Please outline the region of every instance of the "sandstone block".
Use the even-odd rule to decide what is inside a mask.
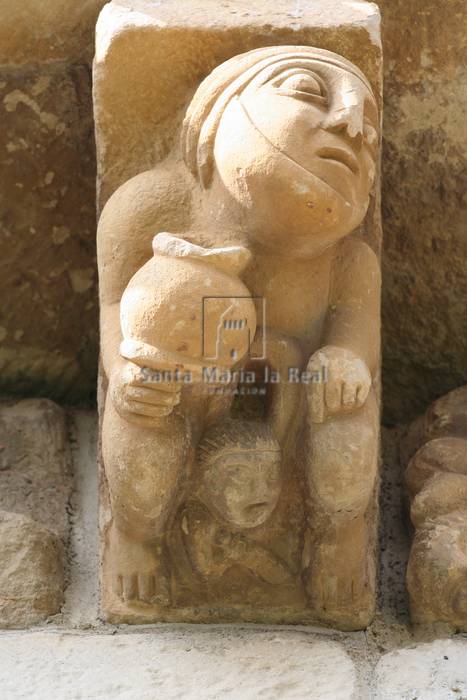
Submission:
[[[467,429],[465,418],[466,387],[462,387],[436,401],[409,429],[402,445],[402,457],[413,454],[406,469],[405,480],[410,504],[410,515],[415,531],[407,571],[407,582],[412,620],[419,623],[445,622],[459,629],[467,630]]]
[[[467,296],[466,198],[467,188],[466,172],[467,144],[464,125],[460,116],[466,109],[466,64],[467,34],[465,28],[465,0],[448,0],[441,5],[437,0],[378,0],[383,19],[382,30],[384,51],[385,101],[382,194],[385,241],[383,304],[383,359],[386,420],[397,423],[413,418],[437,397],[467,381],[467,354],[464,349],[467,330],[467,314],[464,301]]]
[[[22,2],[2,2],[0,6],[0,63],[19,65],[51,60],[64,60],[70,63],[91,60],[93,48],[93,32],[96,19],[100,9],[107,0],[92,0],[82,3],[77,3],[72,0],[55,0],[45,3],[38,0],[26,0]]]
[[[64,573],[64,556],[63,547],[58,537],[47,528],[34,521],[19,514],[0,511],[0,627],[26,627],[45,620],[48,616],[58,613],[63,601]]]
[[[209,2],[191,1],[189,15],[174,0],[158,5],[144,1],[109,3],[99,17],[94,72],[94,96],[98,158],[98,201],[103,210],[98,228],[103,386],[102,411],[103,608],[108,621],[191,621],[320,622],[350,630],[368,626],[375,608],[379,388],[379,317],[380,273],[379,156],[381,113],[381,53],[377,7],[348,1],[296,4],[285,0],[270,3],[225,2],[214,16]],[[259,387],[257,401],[245,385]]]
[[[377,700],[405,700],[419,698],[423,700],[448,700],[465,697],[467,693],[467,673],[465,661],[467,650],[467,641],[461,638],[456,640],[444,639],[399,650],[384,655],[377,665],[375,672],[375,688],[373,698]]]
[[[0,70],[0,160],[2,172],[2,186],[0,192],[0,236],[3,254],[0,263],[0,296],[3,300],[0,327],[0,390],[7,395],[39,395],[70,402],[91,396],[96,371],[97,319],[95,255],[94,153],[90,75],[89,67],[60,64],[42,64],[23,68],[5,67]],[[9,8],[22,8],[24,3],[7,3]],[[36,3],[45,8],[47,3]]]
[[[67,508],[72,486],[71,463],[64,411],[51,401],[43,399],[30,399],[14,403],[0,404],[0,508],[30,517],[56,534],[65,542],[68,536],[68,523]]]
[[[19,700],[30,697],[33,687],[35,700],[60,700],[65,697],[74,700],[92,695],[107,700],[128,700],[136,697],[147,700],[159,697],[165,700],[199,700],[238,699],[253,700],[257,698],[295,700],[356,700],[358,691],[356,674],[353,662],[341,644],[294,631],[278,632],[214,629],[203,631],[165,628],[145,634],[86,634],[32,633],[28,635],[0,636],[0,682],[5,698]]]

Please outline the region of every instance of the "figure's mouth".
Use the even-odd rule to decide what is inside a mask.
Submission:
[[[259,502],[249,505],[247,508],[248,514],[253,515],[259,513],[266,509],[269,505],[267,501],[261,501],[263,502]]]
[[[359,168],[358,160],[352,151],[343,148],[335,147],[324,147],[317,152],[317,156],[323,159],[338,163],[344,166],[354,174],[358,174]]]

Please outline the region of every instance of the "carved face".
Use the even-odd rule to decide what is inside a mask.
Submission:
[[[378,112],[372,95],[361,78],[343,67],[313,59],[284,61],[261,71],[242,92],[230,101],[221,117],[214,145],[214,157],[217,173],[224,186],[245,212],[249,230],[256,241],[267,248],[291,255],[312,255],[354,230],[362,222],[368,207],[369,195],[375,174],[378,145]]]
[[[206,504],[211,507],[226,521],[231,525],[240,528],[253,528],[263,523],[269,518],[277,503],[280,492],[280,457],[278,451],[260,450],[236,450],[222,454],[210,464],[203,475],[202,486]]]

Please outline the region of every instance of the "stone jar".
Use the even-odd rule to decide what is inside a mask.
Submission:
[[[169,233],[160,233],[153,238],[153,257],[139,269],[131,279],[121,299],[120,317],[123,340],[120,350],[122,356],[140,365],[158,370],[184,370],[200,374],[202,366],[214,366],[229,369],[239,364],[247,354],[256,330],[256,310],[251,294],[239,276],[250,260],[250,250],[241,246],[235,246],[209,249],[188,242]]]

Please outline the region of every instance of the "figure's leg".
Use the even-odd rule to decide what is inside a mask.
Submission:
[[[168,521],[171,515],[181,476],[189,459],[190,435],[185,420],[179,415],[174,414],[149,427],[134,424],[121,417],[114,408],[112,402],[108,399],[105,409],[102,433],[102,453],[111,502],[112,520],[106,539],[104,555],[104,585],[111,586],[116,595],[125,600],[154,601],[167,604],[169,595],[168,570],[164,548],[164,536]]]
[[[310,427],[310,452],[308,457],[307,472],[309,491],[309,528],[306,560],[304,564],[305,583],[311,604],[319,616],[328,623],[357,629],[367,626],[373,614],[375,593],[375,567],[372,537],[375,523],[372,510],[378,461],[379,414],[374,394],[370,394],[364,406],[352,413],[340,415]]]

